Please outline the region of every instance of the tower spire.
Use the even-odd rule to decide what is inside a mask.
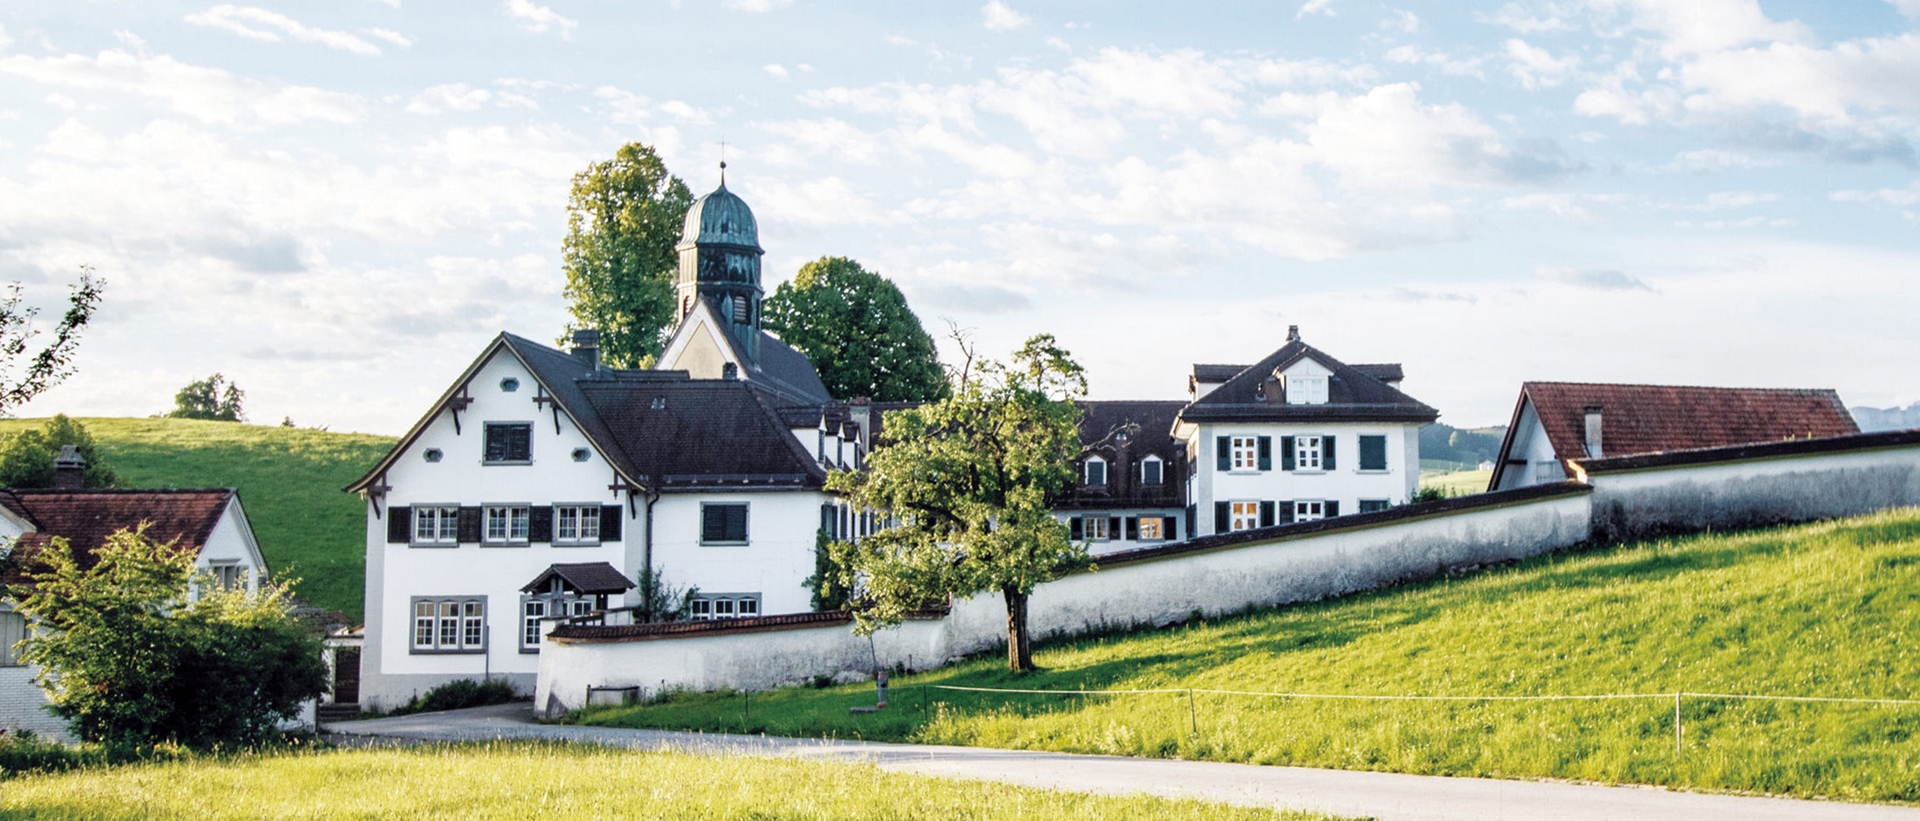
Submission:
[[[719,163],[720,175],[720,186],[724,188],[725,180],[725,171],[727,167],[725,159],[725,149],[726,145],[723,139],[720,144],[720,148],[721,158]]]

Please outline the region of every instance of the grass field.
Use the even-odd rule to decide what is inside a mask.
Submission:
[[[588,819],[979,819],[1181,819],[1195,821],[1264,821],[1329,817],[1143,797],[1104,797],[887,773],[871,765],[618,751],[582,745],[489,744],[485,745],[329,752],[134,766],[0,781],[0,817],[12,819],[312,819],[319,818],[496,819],[565,818]]]
[[[1548,777],[1873,800],[1920,801],[1920,707],[1740,702],[1695,698],[1683,704],[1684,748],[1676,757],[1673,698],[1590,702],[1364,702],[1212,695],[1024,696],[920,689],[922,684],[1041,689],[1204,689],[1327,694],[1510,695],[1698,692],[1914,699],[1920,696],[1920,652],[1913,639],[1920,620],[1920,511],[1908,510],[1832,523],[1654,542],[1534,560],[1508,569],[1165,630],[1052,644],[1035,653],[1043,673],[1014,677],[990,657],[895,681],[891,707],[874,715],[849,716],[849,706],[873,703],[872,685],[740,694],[683,694],[657,705],[597,709],[579,719],[600,724],[830,736],[1471,776]]]
[[[276,574],[300,577],[299,595],[318,607],[341,610],[359,620],[363,605],[365,514],[360,500],[339,490],[372,466],[395,442],[391,437],[193,420],[137,418],[82,418],[83,423],[126,488],[165,488],[236,487],[269,566]],[[0,419],[0,436],[46,424],[44,419]]]
[[[1493,471],[1471,470],[1448,471],[1422,469],[1420,484],[1422,489],[1430,487],[1438,488],[1449,497],[1475,494],[1485,492]]]

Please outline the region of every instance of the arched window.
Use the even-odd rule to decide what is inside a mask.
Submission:
[[[1162,484],[1164,480],[1164,462],[1158,456],[1148,455],[1140,462],[1140,481],[1143,486],[1156,486]]]
[[[1092,456],[1087,458],[1083,466],[1082,479],[1084,486],[1103,486],[1107,484],[1107,463],[1102,457]]]

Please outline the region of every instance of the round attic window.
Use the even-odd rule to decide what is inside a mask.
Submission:
[[[584,462],[588,460],[590,456],[590,452],[588,448],[581,447],[572,449],[571,456],[574,462]]]
[[[442,450],[438,448],[428,448],[423,453],[424,460],[430,463],[437,463],[441,461],[444,455]]]
[[[514,377],[506,377],[501,380],[499,384],[500,389],[504,392],[516,392],[520,384],[518,379]]]

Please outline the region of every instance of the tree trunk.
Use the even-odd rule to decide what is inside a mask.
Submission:
[[[1013,587],[1004,587],[1002,591],[1007,610],[1008,660],[1010,670],[1014,672],[1027,672],[1035,669],[1032,659],[1031,646],[1027,625],[1028,595]]]

